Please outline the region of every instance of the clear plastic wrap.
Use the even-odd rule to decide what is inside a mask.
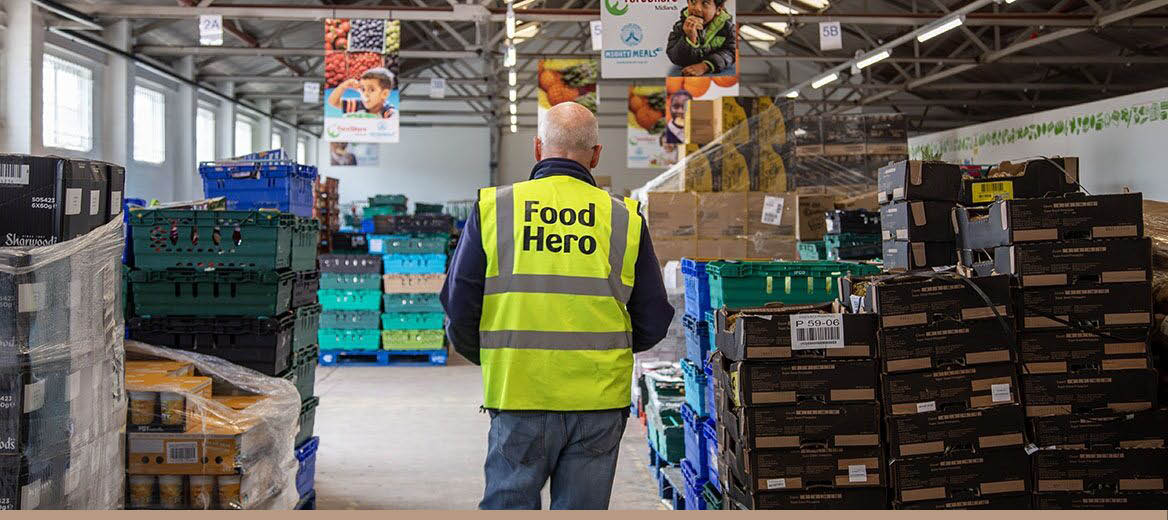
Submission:
[[[295,482],[298,464],[294,456],[294,439],[298,432],[301,404],[295,385],[281,378],[270,377],[211,356],[126,341],[126,389],[129,398],[126,447],[127,509],[294,509],[299,498]]]
[[[123,223],[118,218],[79,237],[53,245],[29,248],[0,248],[0,467],[0,509],[117,509],[123,504],[123,436],[127,403],[123,385],[122,251],[123,247]]]
[[[1151,240],[1152,248],[1153,290],[1154,307],[1157,313],[1168,314],[1168,202],[1163,202],[1145,199],[1143,203],[1144,211],[1144,234]]]

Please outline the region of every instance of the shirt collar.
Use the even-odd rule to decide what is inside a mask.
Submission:
[[[530,180],[534,180],[557,175],[566,175],[588,183],[593,186],[596,186],[596,182],[588,169],[578,162],[569,159],[559,158],[549,158],[538,162],[533,168],[530,176]]]

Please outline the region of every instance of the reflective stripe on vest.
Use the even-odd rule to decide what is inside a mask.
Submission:
[[[632,358],[632,327],[625,305],[631,295],[642,222],[635,201],[618,199],[584,182],[568,176],[554,176],[503,187],[481,189],[479,200],[480,226],[487,263],[480,337],[485,407],[512,410],[589,410],[621,408],[629,405]]]

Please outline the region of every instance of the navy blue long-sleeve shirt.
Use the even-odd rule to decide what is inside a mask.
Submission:
[[[480,343],[479,330],[483,300],[487,259],[482,243],[477,204],[465,226],[452,260],[446,281],[439,297],[448,317],[446,328],[447,336],[457,352],[476,364],[480,364]],[[647,351],[665,338],[675,310],[668,302],[657,257],[654,251],[647,226],[642,218],[640,245],[635,268],[635,282],[626,307],[631,319],[633,352]],[[532,180],[555,175],[566,175],[596,185],[588,169],[575,161],[554,158],[541,161],[535,165],[530,176]]]

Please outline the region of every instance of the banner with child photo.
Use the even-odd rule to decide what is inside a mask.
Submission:
[[[325,55],[324,140],[359,143],[395,143],[399,141],[400,112],[400,86],[398,77],[400,41],[400,21],[383,19],[325,19]]]
[[[734,0],[602,0],[602,77],[607,78],[720,77],[738,75],[737,31]]]

